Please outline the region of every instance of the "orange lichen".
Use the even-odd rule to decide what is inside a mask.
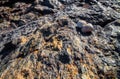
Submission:
[[[52,37],[51,40],[52,41],[45,42],[44,46],[47,47],[51,47],[51,49],[56,49],[60,51],[62,49],[63,43],[62,45],[62,40],[59,40],[58,37],[54,36],[56,37]]]
[[[82,78],[87,79],[98,79],[99,77],[99,76],[95,74],[97,73],[93,70],[96,70],[94,63],[93,58],[94,55],[87,53],[87,52],[86,50],[85,57],[86,58],[84,62],[81,60],[81,65],[84,69],[85,70],[82,75]]]
[[[71,78],[77,75],[78,73],[78,68],[73,64],[67,64],[66,67],[67,67],[70,74]]]
[[[26,43],[27,42],[27,38],[23,36],[21,38],[21,43],[22,45]]]
[[[57,79],[61,79],[59,75],[58,75]]]
[[[34,53],[37,54],[38,52],[38,50],[34,50]]]
[[[36,64],[36,68],[40,70],[42,68],[42,64],[43,63],[39,62]]]
[[[55,36],[53,39],[53,45],[54,47],[59,49],[60,51],[62,48],[62,41],[57,39]]]
[[[15,79],[25,79],[22,74],[18,73],[16,73]]]
[[[82,74],[82,76],[83,78],[88,79],[98,79],[98,76],[96,75],[95,74],[91,69],[93,69],[91,68],[93,67],[86,64],[81,65],[87,70]]]
[[[72,53],[72,51],[70,47],[69,48],[68,46],[67,51],[70,56]]]

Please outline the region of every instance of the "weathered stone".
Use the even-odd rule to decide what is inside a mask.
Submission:
[[[88,24],[84,25],[81,29],[82,32],[84,33],[88,32],[92,32],[94,29],[93,25],[91,24]]]
[[[120,34],[119,30],[120,24],[119,20],[120,16],[119,10],[115,10],[120,8],[118,0],[28,0],[8,0],[3,3],[2,4],[0,0],[0,56],[0,79],[58,79],[119,79],[120,69]],[[89,35],[84,35],[90,33],[88,32],[93,32]]]

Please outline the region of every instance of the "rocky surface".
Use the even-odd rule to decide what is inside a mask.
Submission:
[[[0,3],[0,79],[120,79],[120,0],[28,0],[30,1],[24,0],[1,0]],[[92,27],[92,30],[85,32],[86,30],[85,28],[83,32],[84,24],[82,25],[84,22],[88,24]],[[78,24],[79,21],[79,26]]]

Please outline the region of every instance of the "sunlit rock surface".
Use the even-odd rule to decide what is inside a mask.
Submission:
[[[28,0],[9,0],[3,1],[1,0],[0,3],[0,79],[120,79],[120,12],[120,0]],[[92,29],[90,32],[83,32],[82,29],[83,25],[81,24],[84,22],[91,25]],[[79,27],[77,26],[79,21]]]

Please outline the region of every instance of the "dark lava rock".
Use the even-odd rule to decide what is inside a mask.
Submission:
[[[120,9],[119,0],[28,0],[1,0],[0,3],[0,79],[119,79],[120,77],[120,19]],[[91,25],[92,29],[90,34],[87,32],[86,34],[82,33],[81,27],[85,26],[84,23],[78,26],[78,21],[81,23],[84,21],[87,25]]]

